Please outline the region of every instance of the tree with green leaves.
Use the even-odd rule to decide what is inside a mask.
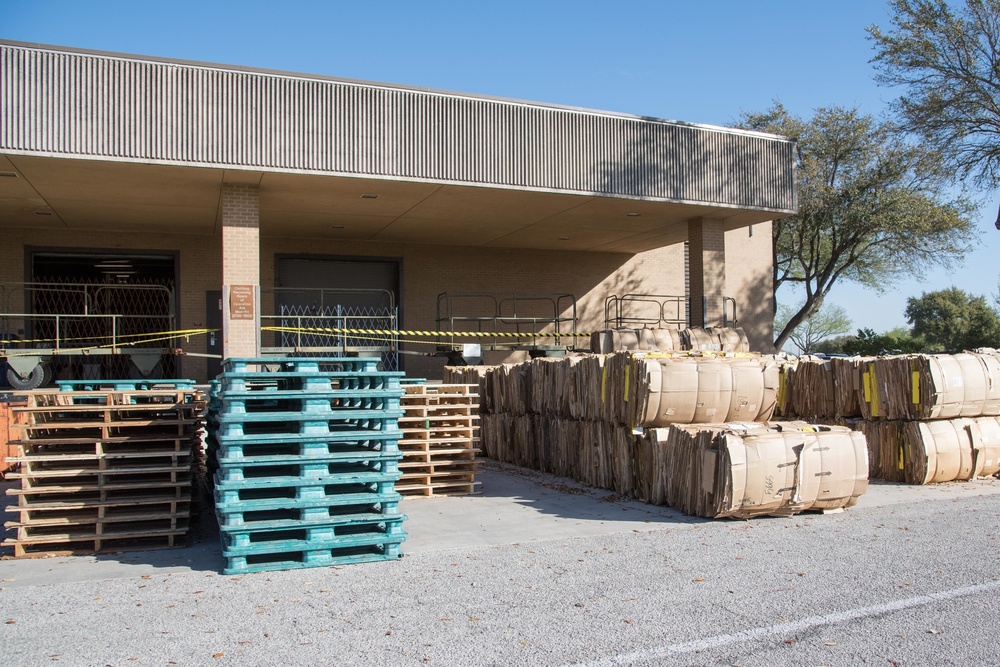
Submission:
[[[916,353],[925,351],[925,344],[922,339],[913,337],[904,330],[896,329],[880,334],[869,328],[858,329],[856,335],[845,341],[842,347],[844,353],[862,356],[876,356],[890,354],[899,354]]]
[[[893,13],[888,31],[873,25],[867,29],[877,51],[873,61],[879,71],[878,82],[903,88],[902,94],[894,104],[905,130],[914,132],[941,154],[961,178],[970,177],[977,185],[991,187],[1000,184],[1000,22],[1000,0],[967,0],[962,4],[943,0],[890,0]]]
[[[909,297],[904,315],[910,324],[914,335],[923,337],[935,351],[957,352],[982,347],[1000,347],[1000,316],[989,305],[984,296],[970,294],[955,287],[924,293],[919,297]]]
[[[856,108],[831,107],[818,109],[808,121],[791,116],[778,102],[765,112],[745,114],[740,123],[744,128],[797,137],[798,213],[773,222],[773,284],[775,292],[784,285],[801,293],[801,304],[777,334],[774,344],[779,350],[802,323],[818,312],[831,288],[840,281],[852,281],[882,291],[903,275],[922,275],[930,265],[949,266],[963,257],[974,237],[971,217],[977,208],[968,198],[950,191],[953,174],[943,165],[939,151],[907,141],[893,124],[859,112]]]
[[[790,334],[789,339],[803,354],[810,354],[816,352],[817,345],[822,341],[831,337],[847,333],[851,330],[852,322],[845,309],[839,305],[831,304],[818,310],[805,320]],[[776,322],[776,329],[783,329],[786,323],[802,306],[780,305]]]

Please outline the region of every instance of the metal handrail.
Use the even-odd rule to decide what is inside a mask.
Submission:
[[[32,348],[41,349],[36,343],[50,341],[55,344],[50,348],[57,352],[65,348],[74,349],[90,347],[93,345],[77,344],[80,340],[96,340],[110,338],[110,343],[96,343],[102,347],[106,347],[112,350],[117,350],[128,343],[118,343],[121,329],[120,321],[131,319],[149,320],[153,316],[143,315],[83,314],[48,314],[26,313],[6,313],[2,316],[5,320],[9,318],[21,318],[26,323],[30,320],[50,320],[54,322],[55,326],[54,338],[43,341],[33,341],[29,339],[22,341],[22,345],[33,343]],[[112,322],[110,336],[94,335],[63,340],[63,324],[68,321],[92,320],[108,319]],[[129,338],[146,334],[128,334]],[[15,349],[1,344],[0,348]],[[160,332],[148,332],[152,335]],[[165,316],[161,319],[172,319]]]
[[[738,326],[737,309],[737,303],[735,299],[731,297],[723,297],[723,327],[735,328]],[[732,316],[730,319],[728,305],[731,305]]]
[[[435,321],[438,330],[452,332],[459,335],[448,335],[445,342],[439,338],[438,342],[453,344],[463,331],[474,331],[478,333],[495,333],[497,339],[504,334],[526,335],[542,333],[544,329],[551,327],[555,344],[559,345],[562,337],[574,337],[577,332],[578,320],[576,298],[573,294],[536,292],[491,293],[485,292],[446,292],[438,294]],[[518,311],[530,305],[546,311],[544,315],[519,315]],[[473,322],[474,328],[458,327]],[[571,316],[563,316],[562,312],[570,312]],[[530,326],[530,331],[523,331]]]
[[[605,328],[660,328],[669,327],[684,328],[691,325],[689,321],[688,300],[686,296],[630,293],[622,296],[610,295],[605,300]],[[722,297],[723,318],[722,327],[737,327],[737,301],[732,297]],[[647,310],[648,315],[629,315],[628,306],[632,304],[646,304],[654,306]],[[703,296],[703,313],[707,312],[708,298]],[[706,325],[704,317],[701,326]]]
[[[624,328],[630,325],[640,325],[632,328],[661,328],[665,325],[683,328],[687,326],[687,298],[680,295],[667,295],[630,293],[622,296],[612,295],[605,299],[605,328]],[[626,314],[627,308],[631,304],[652,304],[654,314],[643,316]],[[667,308],[673,308],[673,316],[668,315]]]

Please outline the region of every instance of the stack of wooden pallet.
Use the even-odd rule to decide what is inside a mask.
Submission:
[[[214,473],[214,498],[227,574],[344,564],[398,558],[406,535],[401,526],[406,517],[399,512],[400,495],[393,488],[400,476],[399,424],[402,373],[378,371],[375,358],[267,358],[226,360],[210,403],[209,437]]]
[[[201,440],[196,436],[204,407],[203,394],[188,388],[144,390],[123,387],[85,391],[24,391],[25,406],[16,406],[19,455],[10,459],[19,469],[7,477],[19,480],[20,486],[7,491],[18,499],[7,511],[18,514],[20,519],[6,523],[17,535],[3,543],[14,547],[16,556],[55,553],[96,553],[139,548],[168,547],[180,543],[188,531],[192,510],[192,469],[197,466]]]
[[[401,437],[399,444],[403,457],[400,464],[401,478],[396,484],[397,491],[406,496],[460,495],[473,493],[477,484],[475,480],[479,417],[478,385],[460,384],[417,384],[406,386],[402,402],[403,416],[400,420]]]

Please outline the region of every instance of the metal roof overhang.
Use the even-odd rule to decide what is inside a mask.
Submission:
[[[687,240],[687,221],[700,217],[719,218],[730,230],[794,213],[794,142],[775,136],[597,112],[373,84],[0,42],[0,228],[217,234],[222,184],[247,183],[259,186],[262,236],[525,248],[547,248],[634,253]]]

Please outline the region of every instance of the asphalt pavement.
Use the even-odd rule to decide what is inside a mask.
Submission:
[[[0,561],[0,639],[5,665],[544,665],[1000,665],[1000,548],[1000,479],[922,487],[874,483],[857,506],[844,512],[747,521],[703,521],[540,473],[488,463],[480,476],[481,494],[467,497],[412,499],[403,503],[409,537],[400,561],[233,576],[223,575],[218,539],[208,516],[186,548],[98,556]]]

